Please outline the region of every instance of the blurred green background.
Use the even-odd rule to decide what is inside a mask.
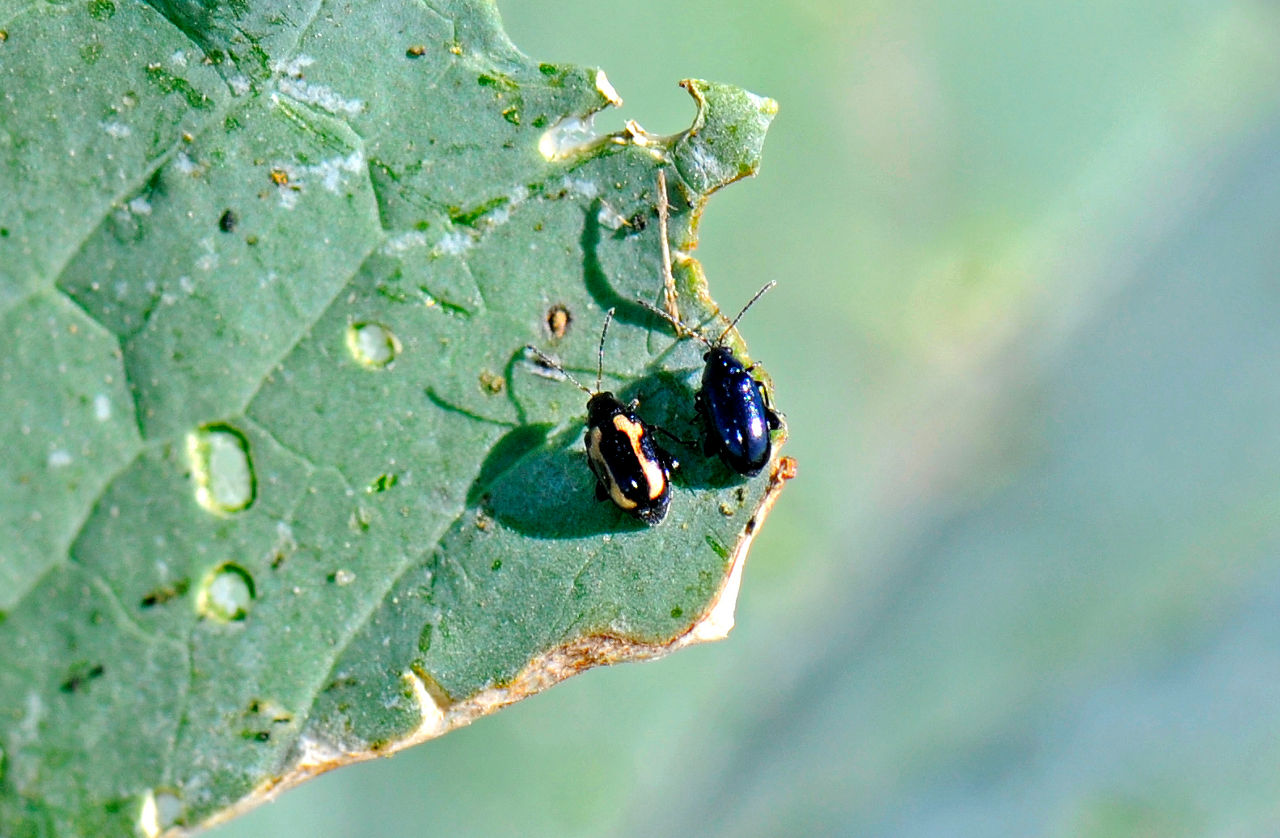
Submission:
[[[1280,8],[1276,3],[1188,0],[1118,2],[595,2],[501,3],[511,37],[531,57],[603,66],[627,104],[597,120],[608,131],[630,118],[664,134],[686,127],[694,107],[674,83],[685,75],[732,82],[780,100],[761,175],[718,194],[705,217],[699,252],[719,301],[734,309],[768,278],[780,282],[743,323],[753,353],[772,373],[800,469],[751,552],[732,638],[654,663],[594,671],[472,726],[393,758],[336,771],[210,833],[218,838],[326,836],[1275,835],[1280,828]]]

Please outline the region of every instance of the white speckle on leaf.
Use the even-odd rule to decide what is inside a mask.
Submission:
[[[116,139],[123,139],[128,137],[132,134],[132,130],[129,126],[117,121],[101,123],[102,129],[110,136]]]
[[[694,165],[702,172],[711,175],[720,170],[721,166],[720,162],[715,158],[709,154],[707,149],[703,144],[695,143],[690,143],[689,147]]]
[[[239,74],[231,77],[227,80],[233,94],[238,97],[247,94],[251,88],[251,83],[247,76]]]
[[[316,59],[306,54],[302,53],[287,61],[278,60],[271,63],[270,68],[273,72],[288,76],[296,77],[300,77],[304,69],[314,64]]]
[[[179,152],[175,158],[174,165],[176,170],[182,174],[193,176],[200,172],[200,166],[184,152]]]
[[[195,264],[197,269],[206,273],[211,272],[218,266],[219,260],[219,256],[215,249],[213,239],[206,237],[199,242],[204,253],[196,259]]]
[[[281,208],[290,210],[294,209],[297,205],[301,189],[300,184],[296,185],[292,185],[289,187],[278,189],[279,201]]]
[[[171,55],[169,60],[171,64],[177,67],[185,67],[187,64],[187,58],[185,52],[180,49],[176,49]]]
[[[336,194],[340,193],[344,184],[344,175],[360,173],[364,171],[365,161],[362,150],[357,149],[345,156],[340,156],[322,160],[314,165],[300,166],[289,164],[280,164],[272,167],[285,172],[288,182],[277,190],[281,206],[286,209],[293,209],[310,184],[316,181],[327,191]]]
[[[70,465],[72,461],[72,457],[70,453],[64,449],[56,449],[47,456],[47,465],[51,468],[60,468]]]
[[[456,230],[445,234],[435,246],[434,250],[440,254],[456,256],[464,253],[472,247],[474,242],[471,236],[466,231]]]
[[[428,246],[428,241],[424,232],[415,230],[402,233],[391,237],[383,244],[382,252],[389,255],[407,251],[414,248]]]
[[[179,288],[188,296],[193,294],[195,290],[195,285],[189,275],[183,275],[178,278]]]
[[[299,78],[286,78],[279,79],[278,86],[280,91],[291,98],[304,103],[316,106],[331,113],[356,116],[365,110],[363,101],[357,98],[346,99],[328,86],[310,83]]]
[[[152,212],[152,206],[148,200],[141,195],[130,200],[127,205],[129,212],[135,215],[144,216],[149,216]]]
[[[592,200],[599,195],[599,187],[595,182],[581,178],[572,178],[567,176],[562,179],[562,186],[565,191],[576,197]]]
[[[627,219],[607,204],[602,204],[597,214],[597,220],[603,226],[609,229],[618,230],[627,224]]]
[[[20,750],[22,746],[36,741],[40,724],[46,712],[39,693],[34,690],[29,690],[25,698],[25,711],[15,730],[11,740],[11,745],[15,745],[14,750]]]
[[[106,394],[97,394],[93,402],[95,418],[99,421],[106,421],[110,419],[112,414],[112,407],[110,399]]]
[[[327,191],[338,194],[341,186],[343,173],[357,173],[362,171],[364,166],[364,159],[362,151],[357,149],[345,157],[337,157],[323,160],[309,170],[319,176],[322,184]]]

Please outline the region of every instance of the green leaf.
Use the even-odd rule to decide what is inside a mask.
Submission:
[[[631,124],[617,135],[594,136],[591,117],[618,99],[600,71],[531,62],[506,40],[492,3],[88,2],[23,4],[2,0],[0,17],[0,313],[3,323],[0,495],[0,821],[11,834],[155,834],[216,821],[312,774],[431,738],[593,665],[651,657],[727,632],[747,545],[792,467],[785,457],[751,481],[684,447],[668,520],[650,529],[593,497],[593,479],[582,458],[583,395],[525,360],[523,345],[538,344],[589,380],[605,309],[618,310],[606,343],[604,386],[641,403],[641,415],[686,439],[699,434],[692,409],[701,345],[677,338],[635,300],[660,301],[663,281],[655,192],[660,167],[670,182],[672,245],[687,252],[708,194],[755,169],[775,104],[730,86],[685,81],[699,108],[691,130],[658,138]],[[718,315],[697,262],[678,253],[675,276],[684,319],[714,327]]]

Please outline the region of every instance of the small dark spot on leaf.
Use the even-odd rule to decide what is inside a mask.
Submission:
[[[712,550],[723,559],[729,558],[729,551],[726,546],[719,541],[714,535],[708,533],[705,537],[705,541]]]
[[[8,34],[7,30],[0,29],[0,44],[8,40]]]
[[[239,221],[238,217],[233,210],[228,208],[224,212],[220,217],[218,221],[218,225],[220,230],[225,233],[229,233],[234,232]]]
[[[398,476],[394,473],[382,473],[370,483],[366,490],[370,494],[385,492],[396,485],[398,481]]]
[[[331,681],[322,688],[322,692],[329,692],[338,689],[352,687],[358,685],[358,681],[355,677],[346,676]]]
[[[257,236],[252,234],[247,236],[245,240],[247,245],[253,246],[257,244],[259,240]]]
[[[271,736],[270,731],[263,730],[259,731],[251,730],[245,730],[241,732],[242,738],[251,741],[262,743],[268,742]]]
[[[423,56],[426,52],[426,47],[420,44],[416,44],[407,48],[406,52],[406,56],[410,58],[417,58]]]
[[[572,314],[565,305],[557,303],[548,310],[546,317],[546,323],[553,339],[559,340],[565,337],[572,322]]]
[[[548,121],[546,115],[540,115],[531,122],[533,127],[538,128],[542,128],[546,126]]]
[[[548,63],[541,63],[539,66],[539,70],[543,75],[550,76],[555,75],[558,71],[556,65]]]
[[[499,559],[495,559],[491,565],[491,570],[495,571],[499,570],[502,566],[502,561]]]
[[[502,111],[502,115],[506,121],[514,125],[520,125],[520,115],[518,109],[513,106]]]
[[[757,525],[757,519],[753,516],[747,523],[744,529],[744,533],[749,536],[753,534]]]
[[[168,72],[158,63],[151,63],[146,68],[147,80],[166,94],[177,93],[181,95],[190,107],[203,110],[211,104],[208,96],[198,90],[185,79],[174,75]],[[107,0],[95,0],[95,2],[105,2],[114,9],[114,4]]]
[[[147,608],[166,603],[185,594],[189,588],[189,581],[184,578],[170,585],[163,586],[148,593],[141,601],[141,607]]]
[[[270,170],[269,175],[272,183],[278,186],[287,186],[289,183],[289,177],[287,172],[282,169],[274,168]]]
[[[372,512],[361,505],[354,510],[349,518],[348,525],[349,529],[355,532],[367,532],[370,528],[372,521]]]
[[[9,237],[10,233],[9,229],[7,228],[0,227],[0,238],[5,238]]]
[[[103,664],[88,665],[83,662],[72,666],[65,681],[60,686],[61,691],[68,694],[77,692],[93,680],[102,676],[105,671]]]
[[[479,383],[482,390],[491,395],[496,395],[500,394],[504,391],[506,384],[505,378],[484,369],[479,376]]]
[[[643,209],[635,213],[627,219],[627,225],[636,232],[641,232],[645,230],[648,223],[647,214]]]
[[[112,0],[90,0],[87,7],[90,15],[97,20],[105,20],[111,18],[114,14],[116,10],[116,6]]]
[[[671,618],[679,618],[683,615],[683,611],[681,607],[678,606],[671,609],[670,614]]]

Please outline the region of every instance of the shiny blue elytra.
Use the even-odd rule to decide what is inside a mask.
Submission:
[[[715,454],[734,472],[749,477],[759,474],[771,457],[771,431],[780,427],[781,421],[769,404],[762,384],[750,374],[754,367],[746,368],[722,342],[749,308],[777,283],[771,281],[757,292],[714,343],[669,314],[641,300],[642,305],[672,323],[679,333],[687,332],[709,347],[703,358],[705,363],[701,386],[695,398],[695,406],[704,426],[703,448],[708,456]]]
[[[619,508],[651,526],[660,523],[666,515],[670,500],[670,473],[679,463],[653,440],[653,429],[635,414],[636,403],[624,404],[612,393],[601,391],[604,339],[615,310],[609,309],[600,338],[596,387],[593,391],[581,384],[559,364],[532,345],[526,346],[543,364],[555,369],[588,394],[585,442],[588,464],[596,480],[596,500],[609,499]]]

